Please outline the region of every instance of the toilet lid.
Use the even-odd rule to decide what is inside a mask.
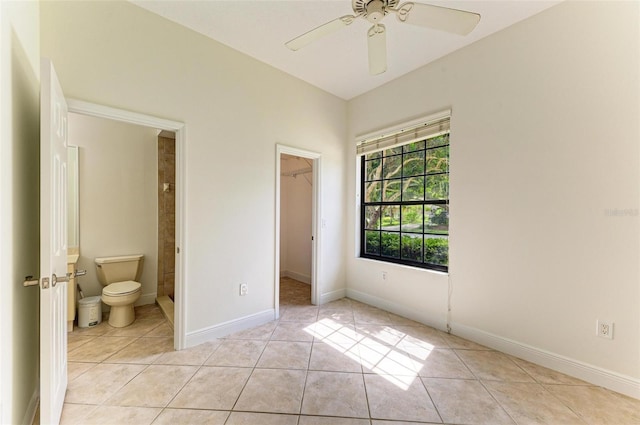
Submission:
[[[103,288],[103,295],[117,296],[122,295],[127,295],[137,291],[141,288],[141,284],[139,282],[131,281],[123,281],[110,284]]]

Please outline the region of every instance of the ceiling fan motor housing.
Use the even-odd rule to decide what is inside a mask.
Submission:
[[[399,0],[353,0],[352,5],[354,12],[358,15],[360,15],[372,23],[375,24],[381,21],[384,16],[388,13],[387,8],[395,8]]]

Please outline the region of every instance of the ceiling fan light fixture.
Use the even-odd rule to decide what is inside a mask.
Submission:
[[[385,72],[387,68],[386,39],[386,28],[380,23],[387,13],[393,12],[401,23],[405,23],[434,29],[461,35],[466,35],[474,29],[480,20],[480,15],[476,13],[421,3],[415,3],[411,1],[398,5],[399,0],[352,0],[352,8],[355,14],[351,16],[347,15],[328,22],[285,43],[288,48],[295,51],[322,37],[339,30],[349,25],[357,18],[361,17],[373,24],[367,34],[368,42],[369,70],[371,75],[376,75]]]
[[[372,0],[366,4],[365,8],[366,12],[364,16],[371,23],[375,24],[381,21],[384,17],[386,13],[385,6],[385,2],[381,0]]]

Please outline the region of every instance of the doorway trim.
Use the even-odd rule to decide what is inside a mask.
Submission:
[[[179,350],[186,348],[186,288],[184,284],[186,277],[184,248],[185,244],[186,182],[185,175],[186,169],[185,165],[186,151],[186,127],[184,123],[169,120],[135,112],[125,110],[92,103],[76,99],[67,98],[68,110],[70,112],[148,127],[175,132],[176,138],[176,180],[175,185],[177,195],[176,199],[175,238],[176,243],[175,264],[175,289],[174,312],[174,349]]]
[[[275,285],[275,317],[277,320],[280,316],[279,310],[280,280],[280,227],[281,213],[280,209],[281,193],[281,158],[283,154],[290,155],[312,160],[313,161],[312,170],[313,181],[312,188],[312,226],[311,291],[311,303],[314,305],[320,305],[320,286],[318,280],[320,267],[319,254],[321,243],[321,235],[319,221],[321,206],[321,154],[316,152],[296,148],[280,144],[276,144],[276,185],[275,208],[275,273],[274,277]]]

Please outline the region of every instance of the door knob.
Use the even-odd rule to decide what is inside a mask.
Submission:
[[[56,276],[56,274],[53,274],[52,277],[51,282],[52,280],[52,287],[55,287],[58,282],[69,282],[70,278],[72,277],[72,273],[68,273],[61,277]]]
[[[27,287],[31,286],[35,286],[39,284],[39,279],[34,279],[33,276],[29,275],[30,276],[26,276],[24,282],[23,281],[23,286]]]
[[[35,286],[39,284],[39,279],[35,279],[30,275],[25,277],[23,284],[24,287]],[[42,288],[45,289],[49,288],[49,278],[45,277],[46,278],[42,278]],[[55,279],[55,274],[54,277]]]

